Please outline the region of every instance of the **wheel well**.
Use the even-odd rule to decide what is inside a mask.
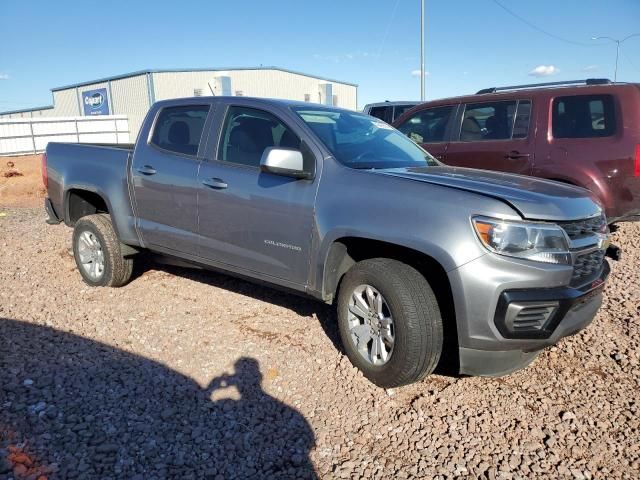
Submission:
[[[68,193],[67,203],[68,221],[69,225],[73,225],[82,217],[98,213],[108,213],[108,208],[106,203],[100,195],[90,191],[75,189]]]
[[[458,370],[458,352],[457,325],[453,297],[449,280],[445,270],[435,259],[423,253],[413,249],[385,242],[355,237],[345,237],[335,241],[330,249],[324,271],[324,293],[326,298],[334,300],[341,281],[347,271],[357,262],[371,258],[389,258],[400,261],[413,267],[423,275],[433,290],[439,305],[443,321],[444,333],[443,355],[437,370],[442,372],[455,374]]]

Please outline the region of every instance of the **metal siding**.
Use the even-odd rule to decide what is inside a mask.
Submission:
[[[52,117],[56,116],[56,110],[54,109],[48,109],[44,110],[40,110],[40,116],[45,117]],[[73,115],[77,115],[78,114],[74,112]],[[61,115],[64,116],[68,116],[66,115]]]
[[[144,119],[150,106],[148,96],[146,75],[139,75],[139,76],[110,81],[114,99],[112,103],[116,109],[114,114],[128,115],[130,135],[132,139],[136,139]]]
[[[189,72],[161,72],[153,73],[156,100],[186,97],[192,97],[195,89],[202,89],[204,95],[211,95],[210,85],[215,88],[215,78],[227,76],[231,78],[231,90],[235,95],[235,91],[242,91],[244,96],[249,96],[286,99],[304,101],[305,94],[309,94],[312,103],[318,103],[318,97],[320,90],[320,85],[330,83],[334,93],[338,98],[338,105],[344,108],[357,109],[356,98],[357,87],[337,82],[328,82],[322,79],[293,73],[270,69],[256,70],[203,71]]]
[[[73,116],[82,115],[82,112],[78,112],[78,100],[76,96],[76,89],[71,89],[69,90],[65,90],[53,92],[54,104],[54,108],[51,110],[52,114],[47,116]]]
[[[194,89],[202,89],[203,95],[207,96],[212,94],[211,90],[208,84],[211,83],[211,87],[214,87],[214,78],[221,73],[214,71],[199,71],[197,72],[161,72],[153,73],[153,81],[156,101],[168,99],[194,96]],[[232,83],[232,89],[234,88]]]
[[[333,106],[355,110],[357,109],[357,88],[353,86],[337,83],[333,83],[333,93],[337,98],[337,103]]]
[[[293,73],[264,69],[266,70],[242,70],[216,73],[220,74],[227,74],[232,78],[232,91],[241,90],[245,96],[264,97],[304,101],[305,94],[309,94],[311,103],[319,103],[320,84],[331,84],[333,91],[338,97],[339,107],[356,109],[356,93],[357,87],[335,82],[328,82],[322,79]]]

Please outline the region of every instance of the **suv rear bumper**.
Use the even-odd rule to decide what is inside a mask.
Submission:
[[[553,345],[562,338],[576,333],[591,323],[601,305],[604,283],[609,274],[609,265],[605,260],[599,278],[580,288],[567,287],[571,279],[572,267],[555,265],[535,265],[488,254],[450,273],[457,318],[460,374],[498,376],[507,374],[527,366],[543,348]],[[533,308],[518,325],[513,312],[525,311],[523,307]]]

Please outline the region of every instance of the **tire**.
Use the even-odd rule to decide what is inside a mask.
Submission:
[[[361,370],[364,376],[379,387],[390,388],[409,384],[420,380],[436,369],[443,347],[443,328],[441,315],[436,298],[426,279],[415,269],[408,265],[392,259],[376,258],[359,262],[347,272],[341,282],[337,305],[340,336],[347,355],[354,366]],[[382,321],[373,327],[361,325],[355,330],[361,335],[357,336],[351,328],[368,322],[349,310],[356,304],[355,294],[367,301],[369,297],[366,288],[362,290],[363,285],[372,287],[375,308],[370,313],[370,322],[375,323],[377,318],[392,318],[392,327],[384,327]],[[380,355],[371,356],[376,337],[367,338],[377,328],[379,332],[386,331],[377,338],[381,339]],[[382,315],[378,315],[376,290],[381,295]],[[388,339],[391,335],[393,340],[390,352]],[[386,361],[382,349],[387,354]]]
[[[126,258],[122,256],[120,242],[117,237],[110,218],[109,214],[96,214],[83,217],[75,223],[73,237],[73,250],[76,263],[84,282],[91,286],[119,287],[127,283],[131,276],[133,268],[133,258]]]

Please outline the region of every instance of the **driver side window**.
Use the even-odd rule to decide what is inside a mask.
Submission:
[[[293,132],[276,117],[268,112],[251,108],[236,106],[231,106],[228,110],[218,150],[218,160],[243,165],[259,168],[263,152],[269,147],[279,147],[300,150],[301,142],[297,135]]]
[[[447,126],[454,111],[455,106],[445,106],[441,107],[436,107],[422,110],[407,119],[398,129],[416,143],[433,143],[446,141],[445,135]]]

